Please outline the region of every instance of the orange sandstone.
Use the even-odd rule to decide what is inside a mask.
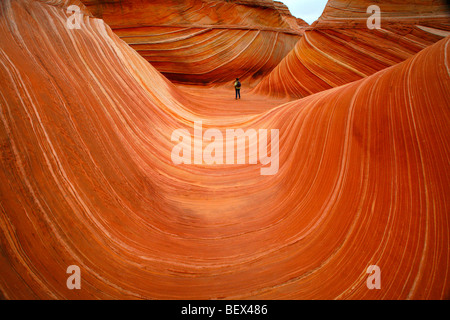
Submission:
[[[392,0],[376,3],[381,11],[380,29],[368,29],[367,20],[373,13],[367,13],[367,8],[375,3],[370,1],[333,0],[329,1],[321,17],[306,31],[301,39],[294,48],[273,71],[258,84],[253,92],[272,96],[294,98],[301,98],[328,89],[340,86],[366,77],[386,68],[397,64],[413,56],[420,51],[434,43],[450,35],[450,14],[445,5],[444,1],[417,1],[413,3],[397,0]]]
[[[6,299],[406,299],[449,299],[449,204],[450,168],[448,160],[450,141],[449,53],[450,37],[439,40],[399,63],[350,83],[284,104],[282,100],[247,93],[246,98],[238,102],[223,89],[177,88],[119,37],[100,19],[84,16],[81,30],[70,30],[65,26],[67,1],[4,0],[0,4],[0,269],[0,293]],[[174,165],[170,159],[173,129],[192,129],[194,121],[203,121],[204,128],[264,128],[280,130],[280,169],[276,176],[262,176],[256,165]],[[368,290],[366,284],[368,265],[378,265],[382,271],[382,290]],[[82,290],[67,290],[67,266],[78,265],[82,271]]]

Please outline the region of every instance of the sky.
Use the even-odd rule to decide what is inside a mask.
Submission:
[[[321,15],[328,1],[326,0],[278,0],[282,2],[287,5],[293,16],[300,18],[304,20],[309,24],[311,24],[318,19]]]

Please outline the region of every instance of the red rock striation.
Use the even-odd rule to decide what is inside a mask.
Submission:
[[[402,62],[351,83],[282,105],[275,99],[250,94],[238,103],[216,89],[191,89],[189,94],[179,90],[122,40],[102,20],[85,16],[80,31],[66,28],[67,12],[53,1],[7,0],[0,2],[0,182],[0,293],[6,299],[449,299],[449,248],[450,120],[450,37],[442,39]],[[280,168],[275,176],[260,176],[260,165],[174,165],[171,159],[173,129],[185,128],[192,131],[194,121],[203,121],[204,128],[279,128]],[[77,264],[82,270],[82,290],[68,290],[66,269]],[[366,285],[368,266],[377,265],[382,269],[381,290],[369,290]]]
[[[368,30],[367,19],[372,15],[367,13],[367,7],[373,3],[369,1],[329,1],[321,18],[315,23],[313,28],[307,31],[295,47],[277,67],[255,89],[255,93],[273,95],[281,97],[301,98],[320,91],[340,86],[353,81],[361,79],[381,70],[394,65],[411,57],[428,46],[450,35],[450,13],[446,11],[443,2],[437,1],[419,1],[412,4],[407,4],[403,1],[391,0],[379,4],[381,11],[381,29]]]
[[[182,83],[199,83],[206,84],[228,82],[238,77],[249,84],[259,80],[273,69],[289,52],[295,45],[307,24],[293,17],[286,6],[269,1],[177,0],[160,0],[152,1],[126,0],[103,4],[93,0],[82,0],[97,17],[104,19],[117,35],[139,53],[170,80]]]
[[[369,6],[375,5],[379,7],[382,15],[383,23],[388,25],[411,24],[429,24],[434,22],[440,25],[444,24],[448,25],[449,17],[448,7],[445,0],[418,0],[414,1],[394,0],[375,1],[369,0],[329,0],[325,9],[322,15],[316,23],[314,27],[347,27],[366,26],[367,17],[371,15],[367,13]]]

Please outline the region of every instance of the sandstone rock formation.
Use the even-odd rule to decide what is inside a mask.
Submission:
[[[273,97],[249,94],[239,103],[223,89],[176,87],[113,32],[103,20],[84,15],[81,30],[69,30],[66,25],[68,1],[7,0],[0,2],[0,186],[0,294],[5,299],[431,299],[449,299],[449,206],[450,166],[448,160],[450,141],[450,104],[449,37],[434,40],[415,56],[412,49],[404,61],[377,72],[371,68],[362,79],[283,104]],[[277,176],[260,176],[260,165],[175,165],[171,160],[172,132],[180,128],[192,131],[194,121],[202,121],[205,128],[279,128],[280,167]],[[368,266],[377,265],[382,269],[382,290],[369,290],[366,285]],[[66,269],[77,264],[82,270],[82,290],[68,290]],[[384,52],[378,53],[384,62],[395,58]],[[313,60],[318,51],[309,52]],[[353,67],[363,73],[363,66]]]
[[[250,84],[259,80],[270,71],[285,57],[298,41],[303,30],[308,24],[293,17],[285,6],[272,1],[234,1],[212,0],[189,0],[177,1],[158,0],[154,1],[124,0],[103,4],[93,0],[83,1],[96,17],[101,17],[113,30],[120,37],[167,77],[173,81],[184,83],[205,84],[228,82],[238,77]]]
[[[345,27],[366,26],[367,17],[371,15],[367,13],[369,6],[375,5],[380,8],[382,15],[383,23],[388,25],[411,24],[429,24],[434,22],[441,24],[448,24],[449,15],[448,8],[446,1],[440,0],[422,0],[414,1],[392,0],[375,1],[367,0],[329,0],[325,9],[322,15],[315,26],[318,27]]]
[[[306,31],[303,37],[281,63],[255,89],[255,93],[299,98],[328,89],[340,86],[353,81],[361,79],[381,70],[394,65],[411,57],[428,46],[450,35],[450,15],[443,1],[419,1],[412,4],[409,2],[393,0],[377,3],[381,10],[381,29],[370,30],[367,26],[367,19],[372,15],[367,13],[367,8],[374,2],[368,1],[343,1],[329,1],[323,14],[310,30]]]

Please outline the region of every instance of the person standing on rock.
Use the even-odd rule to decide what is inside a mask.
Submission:
[[[238,95],[240,100],[241,97],[240,94],[241,84],[238,77],[237,79],[236,77],[236,80],[234,84],[234,85],[236,92],[236,100],[238,99]]]

